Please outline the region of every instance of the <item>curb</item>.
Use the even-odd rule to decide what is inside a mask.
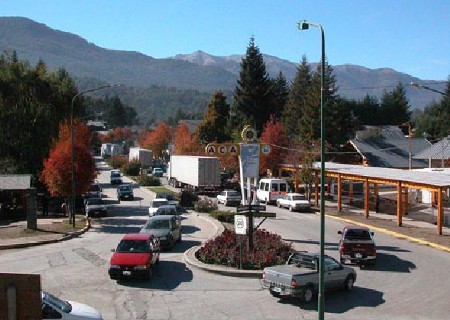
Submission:
[[[78,231],[67,234],[59,238],[47,240],[41,240],[22,243],[17,243],[2,245],[0,245],[0,250],[5,250],[9,249],[22,248],[42,245],[45,244],[55,243],[64,241],[69,240],[76,237],[86,232],[90,229],[91,225],[89,217],[86,221],[85,227],[82,229]]]
[[[372,226],[372,225],[354,221],[349,219],[334,216],[325,214],[328,218],[331,218],[336,220],[341,221],[355,225],[356,225],[369,228],[392,236],[401,239],[405,239],[410,241],[416,243],[432,247],[443,251],[450,252],[450,248],[448,247],[431,242],[424,240],[412,237],[396,232],[392,231],[382,228]],[[315,214],[319,214],[321,213],[317,213]]]
[[[183,255],[183,260],[186,264],[199,269],[209,272],[227,276],[238,277],[261,278],[263,270],[241,270],[225,266],[208,264],[202,262],[197,259],[196,256],[197,251],[201,248],[201,245],[192,247],[185,251]],[[198,217],[207,221],[213,226],[215,230],[215,234],[208,240],[213,239],[219,235],[224,231],[224,226],[216,219],[212,218],[208,215],[196,212],[192,212]],[[203,241],[205,242],[209,240]]]

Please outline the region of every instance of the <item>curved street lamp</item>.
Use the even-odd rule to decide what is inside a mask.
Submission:
[[[72,179],[71,190],[71,202],[70,211],[72,222],[73,227],[75,228],[75,211],[76,197],[75,193],[76,188],[75,169],[75,138],[73,113],[74,105],[74,101],[80,96],[84,94],[96,91],[114,86],[112,85],[105,85],[79,92],[72,98],[71,103],[71,115],[70,119],[71,129],[71,175]]]
[[[325,139],[324,106],[324,98],[325,58],[325,39],[323,27],[319,24],[304,20],[297,24],[298,29],[303,30],[308,30],[310,25],[314,26],[320,29],[321,35],[322,50],[321,63],[321,100],[320,115],[321,137],[320,149],[321,157],[320,161],[321,165],[320,190],[320,244],[319,267],[319,283],[318,306],[318,311],[319,319],[324,319],[324,263],[325,221]]]
[[[411,82],[410,85],[415,88],[422,88],[433,92],[438,93],[444,96],[450,97],[450,95],[446,93],[432,88],[425,85],[420,84],[415,82]]]

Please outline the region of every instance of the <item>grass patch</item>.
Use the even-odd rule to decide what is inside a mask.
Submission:
[[[171,194],[175,193],[169,189],[165,188],[167,187],[161,186],[153,186],[151,187],[146,187],[151,191],[157,193],[173,193]]]

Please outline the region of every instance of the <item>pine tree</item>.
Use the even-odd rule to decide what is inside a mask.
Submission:
[[[306,106],[307,92],[311,86],[311,68],[307,60],[305,54],[302,58],[301,64],[297,68],[297,72],[290,89],[288,100],[282,114],[282,121],[285,127],[285,132],[292,136],[299,136],[299,121],[302,116],[302,111]]]
[[[405,90],[402,84],[400,82],[392,92],[385,92],[381,100],[380,109],[384,126],[385,125],[397,125],[402,124],[410,120],[411,113],[409,110],[409,103],[406,97]]]
[[[271,86],[271,82],[268,76],[262,55],[254,42],[254,38],[250,37],[250,42],[247,48],[246,55],[242,60],[241,67],[240,76],[238,80],[238,84],[234,92],[234,100],[232,110],[235,115],[232,119],[234,129],[240,131],[244,125],[248,124],[254,127],[261,134],[264,125],[269,119],[270,115],[275,112],[274,107],[272,90]]]
[[[270,118],[273,116],[278,119],[280,119],[283,113],[285,107],[287,103],[289,95],[289,87],[285,77],[281,71],[280,71],[278,75],[275,79],[271,79],[272,84],[273,104],[272,115],[271,113]]]
[[[228,141],[230,137],[226,129],[230,111],[230,107],[227,103],[225,94],[221,91],[216,91],[208,104],[205,115],[204,120],[199,126],[196,131],[195,134],[200,142],[221,142]]]

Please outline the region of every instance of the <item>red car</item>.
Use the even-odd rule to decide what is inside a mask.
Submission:
[[[111,279],[118,280],[132,278],[142,278],[147,279],[151,278],[153,266],[159,263],[160,248],[159,239],[150,234],[136,233],[131,234],[126,234],[119,243],[116,249],[112,250],[114,253],[110,260],[110,266],[108,272]]]
[[[344,263],[348,261],[361,265],[368,264],[375,265],[376,261],[376,246],[374,238],[374,232],[365,227],[353,226],[346,226],[343,230],[337,232],[342,236],[339,242],[340,262]]]

